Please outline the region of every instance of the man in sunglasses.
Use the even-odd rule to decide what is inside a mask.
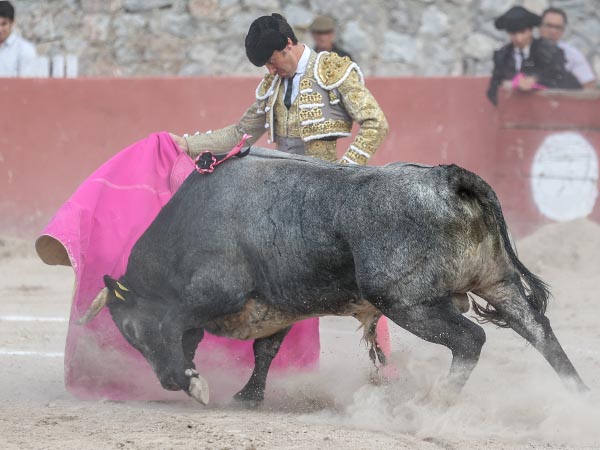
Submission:
[[[566,59],[565,68],[575,76],[584,89],[594,89],[596,86],[596,78],[592,69],[585,57],[578,49],[562,40],[567,23],[567,15],[561,8],[550,7],[543,12],[540,30],[541,37],[550,40],[563,50]]]

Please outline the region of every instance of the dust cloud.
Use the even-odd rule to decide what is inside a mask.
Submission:
[[[517,244],[520,257],[530,269],[550,284],[553,295],[547,313],[560,342],[592,392],[582,395],[569,393],[542,356],[512,331],[485,324],[487,339],[479,364],[458,399],[445,398],[443,386],[451,358],[449,350],[423,341],[391,325],[394,373],[388,383],[372,383],[374,370],[355,330],[359,322],[330,319],[323,320],[321,369],[315,373],[270,375],[265,404],[255,411],[235,405],[229,398],[245,384],[249,371],[199,369],[211,385],[211,405],[205,409],[182,393],[167,393],[160,402],[81,401],[64,391],[62,357],[51,356],[63,351],[67,322],[13,322],[0,319],[0,350],[16,349],[41,353],[36,356],[0,355],[0,447],[5,448],[219,448],[268,449],[285,448],[472,449],[513,450],[529,448],[600,449],[600,300],[597,295],[600,278],[600,226],[587,220],[547,225]],[[0,316],[68,316],[73,274],[68,268],[43,266],[36,258],[28,243],[5,238],[0,241]]]

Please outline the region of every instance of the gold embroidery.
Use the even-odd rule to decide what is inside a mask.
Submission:
[[[300,94],[299,96],[299,100],[300,104],[316,104],[323,103],[323,99],[321,94],[318,92],[314,92],[312,93]]]
[[[364,165],[368,164],[367,163],[369,158],[359,153],[355,150],[351,148],[345,153],[345,155],[344,156],[359,164]]]
[[[336,152],[336,141],[332,141],[314,140],[306,143],[306,155],[329,161],[336,161],[337,157]]]
[[[315,120],[319,119],[323,117],[323,112],[321,108],[315,107],[316,108],[306,109],[300,109],[299,115],[301,121],[311,120]]]
[[[347,97],[350,102],[357,103],[361,102],[363,100],[362,97],[362,92],[358,91],[353,91],[348,93]]]
[[[265,75],[263,80],[257,90],[257,96],[262,97],[267,93],[273,82],[275,75],[270,73]]]
[[[312,84],[311,80],[307,77],[305,77],[301,79],[299,85],[299,90],[301,91],[303,90],[312,88]]]
[[[302,138],[306,141],[317,139],[324,136],[344,136],[351,132],[352,127],[352,123],[341,120],[327,120],[322,122],[305,125],[301,129]]]
[[[383,112],[380,108],[377,102],[370,92],[365,88],[358,73],[353,70],[342,84],[337,88],[344,100],[344,106],[352,118],[360,124],[360,130],[352,144],[355,147],[369,155],[373,155],[387,134],[389,126]],[[368,158],[364,157],[357,152],[350,149],[343,155],[349,159],[360,164],[364,164]]]
[[[355,141],[354,139],[353,145],[371,155],[375,152],[376,148],[375,142],[377,139],[377,130],[365,130],[368,132],[363,133],[363,135],[356,136]]]
[[[336,84],[345,76],[348,69],[352,62],[348,56],[341,57],[335,53],[329,53],[329,54],[321,56],[318,63],[317,71],[317,75],[320,81],[326,86],[330,86]]]

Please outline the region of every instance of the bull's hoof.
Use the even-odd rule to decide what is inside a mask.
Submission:
[[[241,391],[234,395],[233,399],[238,402],[249,408],[256,408],[261,405],[264,399],[264,394],[256,391],[257,390],[250,390],[242,389]]]
[[[204,405],[208,405],[210,396],[209,395],[209,387],[207,382],[202,376],[196,375],[190,379],[189,395],[197,401]]]

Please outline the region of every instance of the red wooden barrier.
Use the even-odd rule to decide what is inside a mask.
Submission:
[[[235,122],[253,99],[254,90],[259,80],[255,78],[201,78],[127,79],[46,79],[42,80],[6,79],[0,82],[0,232],[31,237],[43,227],[53,213],[94,169],[122,148],[154,131],[168,130],[180,134],[217,128]],[[371,163],[378,164],[401,160],[433,164],[454,162],[482,175],[498,192],[511,227],[520,235],[551,219],[543,215],[532,194],[531,177],[534,157],[542,140],[549,135],[566,131],[584,136],[597,156],[600,148],[599,123],[600,99],[592,94],[583,99],[553,95],[503,96],[498,110],[485,99],[486,78],[455,77],[451,78],[375,78],[367,80],[367,84],[379,101],[390,122],[390,133]],[[339,153],[350,142],[347,138],[338,145]],[[598,218],[598,204],[591,216]],[[588,176],[592,180],[598,178],[597,172]],[[267,146],[264,137],[260,144]]]
[[[600,154],[600,92],[547,92],[532,94],[502,92],[499,109],[499,126],[495,168],[491,179],[502,203],[505,214],[510,221],[511,229],[519,236],[534,230],[543,224],[556,220],[569,220],[584,217],[600,220],[600,203],[597,198],[598,188],[598,161]]]

